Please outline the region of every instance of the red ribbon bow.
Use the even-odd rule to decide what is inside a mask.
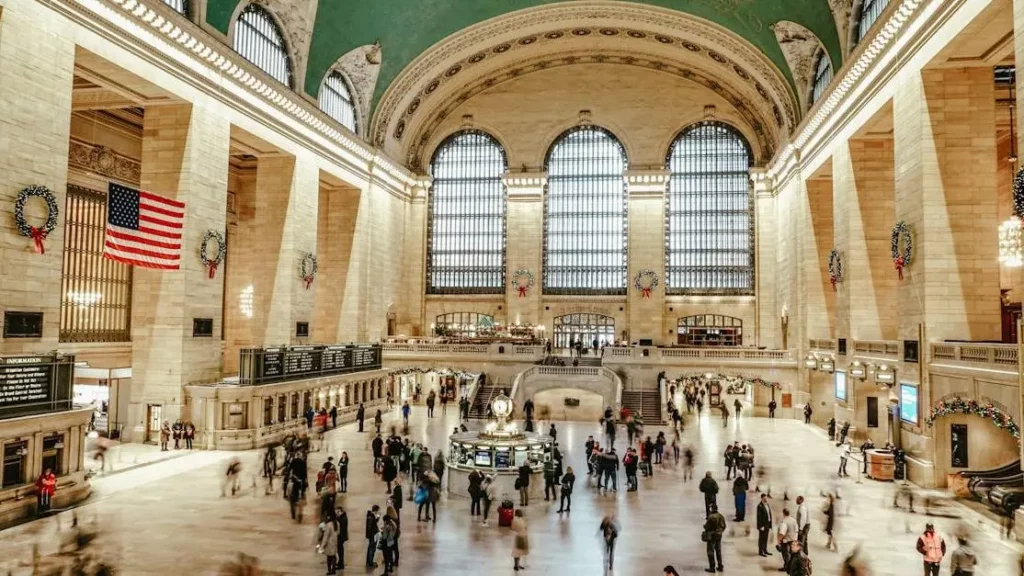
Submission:
[[[35,251],[40,254],[44,254],[45,252],[43,241],[44,241],[48,233],[43,229],[37,228],[33,226],[30,226],[30,234],[35,244]]]
[[[215,262],[211,262],[208,266],[208,276],[210,279],[214,279],[218,266],[219,265]]]
[[[527,295],[528,286],[524,286],[520,285],[522,286],[518,286],[518,294],[521,299]]]
[[[643,299],[644,298],[649,299],[651,295],[652,288],[650,287],[646,287],[641,289]]]
[[[901,256],[894,261],[894,265],[898,273],[899,280],[903,280],[903,269],[905,265],[905,259]]]
[[[303,276],[303,280],[305,281],[305,290],[309,290],[314,281],[315,277],[311,275]]]
[[[833,290],[833,291],[837,291],[837,284],[838,278],[834,275],[830,275],[830,280]]]

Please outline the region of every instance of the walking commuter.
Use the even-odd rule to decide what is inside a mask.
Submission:
[[[743,475],[738,475],[734,481],[732,489],[734,497],[735,507],[736,513],[734,521],[739,522],[745,521],[746,505],[746,493],[749,489],[749,484]]]
[[[804,407],[804,420],[805,424],[810,424],[813,411],[809,402]]]
[[[575,481],[575,476],[571,466],[567,467],[565,475],[561,478],[561,496],[560,507],[557,513],[569,513],[571,506],[571,496]]]
[[[951,553],[950,568],[952,576],[973,576],[977,562],[975,554],[964,537],[957,537],[959,547]]]
[[[796,497],[797,507],[795,517],[798,529],[798,538],[805,553],[809,550],[808,545],[808,538],[811,525],[810,515],[808,507],[805,503],[803,495]]]
[[[363,403],[360,403],[358,407],[356,415],[356,419],[358,423],[358,432],[362,433],[364,431],[365,409]]]
[[[529,545],[527,529],[527,525],[521,508],[515,510],[514,517],[512,522],[511,529],[514,535],[514,545],[512,554],[514,561],[514,571],[517,572],[525,567],[521,564],[529,553]]]
[[[339,530],[337,520],[332,511],[332,513],[323,524],[321,539],[319,543],[319,548],[321,552],[326,558],[327,574],[332,575],[336,574],[339,543],[338,542],[338,534]]]
[[[709,470],[699,485],[699,489],[704,495],[706,515],[711,515],[712,509],[717,510],[717,494],[719,490],[718,483],[712,478],[712,474]]]
[[[543,474],[545,485],[545,501],[552,500],[557,500],[558,496],[556,486],[558,479],[556,466],[550,455],[547,455],[543,467]]]
[[[495,490],[490,476],[484,479],[482,486],[483,514],[483,520],[481,524],[484,528],[488,526],[488,519],[491,506],[495,496]]]
[[[519,491],[520,497],[520,506],[527,506],[528,502],[530,479],[533,472],[528,459],[518,469],[518,476],[515,482],[515,488]]]
[[[600,525],[599,530],[604,543],[604,573],[607,574],[613,572],[615,544],[617,540],[619,532],[619,526],[615,519],[614,515],[610,515],[604,517]]]
[[[775,412],[777,408],[777,403],[773,398],[768,404],[769,419],[775,418]]]
[[[791,544],[798,539],[798,529],[796,521],[791,515],[788,508],[783,508],[783,517],[779,524],[777,538],[781,553],[783,557],[783,568],[787,565],[791,552]]]

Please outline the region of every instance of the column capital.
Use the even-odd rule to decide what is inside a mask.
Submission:
[[[547,182],[547,173],[540,171],[508,171],[502,180],[506,187],[510,199],[517,198],[528,199],[538,199],[542,197],[544,188]]]
[[[408,193],[413,203],[422,203],[426,201],[427,193],[432,183],[432,177],[427,175],[416,175],[411,183],[408,187]]]
[[[754,194],[758,197],[774,195],[774,182],[771,176],[767,170],[763,168],[751,168],[749,171],[750,180],[753,186]]]
[[[663,196],[666,190],[667,184],[671,175],[670,170],[663,168],[657,168],[653,169],[629,169],[624,172],[624,177],[630,198],[637,197]]]

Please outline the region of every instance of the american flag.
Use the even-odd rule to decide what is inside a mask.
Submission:
[[[108,217],[105,235],[104,257],[133,266],[165,270],[179,270],[181,241],[185,204],[146,192],[111,183],[108,190]]]

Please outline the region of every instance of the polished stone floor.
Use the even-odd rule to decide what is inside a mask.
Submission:
[[[323,574],[323,558],[315,555],[311,506],[305,524],[295,525],[280,494],[265,497],[261,481],[253,477],[259,457],[255,451],[239,454],[245,467],[247,489],[240,496],[221,498],[219,485],[231,453],[198,452],[96,479],[92,501],[74,511],[83,529],[99,531],[88,552],[118,567],[121,574],[220,574],[222,566],[243,552],[259,559],[262,574]],[[891,507],[892,485],[834,477],[838,456],[821,431],[794,421],[747,418],[731,419],[727,428],[705,414],[703,419],[690,418],[683,440],[697,450],[697,478],[710,469],[720,481],[724,475],[720,456],[726,441],[752,442],[772,484],[777,518],[781,516],[783,485],[791,497],[804,493],[814,511],[820,509],[822,491],[839,489],[845,512],[838,525],[839,554],[826,551],[819,521],[812,525],[810,552],[816,575],[837,574],[841,559],[859,544],[875,575],[920,575],[921,565],[913,545],[927,518],[921,514],[908,515]],[[621,526],[614,574],[660,576],[662,566],[673,563],[681,575],[700,573],[706,561],[700,536],[704,505],[694,482],[683,483],[681,470],[671,463],[656,470],[653,479],[642,479],[640,492],[600,495],[578,482],[571,516],[559,516],[548,502],[534,501],[526,510],[531,546],[526,575],[602,574],[601,548],[596,534],[603,515],[616,513]],[[400,575],[511,574],[512,534],[494,523],[485,529],[469,519],[467,499],[443,497],[437,524],[416,523],[414,508],[404,508]],[[364,514],[371,503],[384,504],[384,485],[372,475],[368,434],[358,434],[352,424],[328,433],[325,450],[311,455],[311,468],[346,449],[352,460],[349,492],[342,500],[351,517],[346,574],[365,574]],[[72,512],[68,512],[0,532],[0,574],[30,574],[34,544],[45,563],[69,534]],[[968,511],[961,519],[931,518],[954,549],[953,530],[968,525],[980,562],[978,575],[1017,576],[1013,568],[1020,552],[1016,544],[1000,540],[998,527]],[[781,563],[778,555],[765,559],[758,557],[753,509],[756,495],[750,495],[747,526],[730,522],[723,548],[726,574],[748,575],[774,573]],[[412,417],[411,435],[437,451],[458,419],[454,410],[429,421],[418,406]],[[597,423],[558,423],[558,439],[570,466],[583,470],[583,444],[588,434],[597,434]],[[725,483],[720,503],[729,520],[733,513]]]

